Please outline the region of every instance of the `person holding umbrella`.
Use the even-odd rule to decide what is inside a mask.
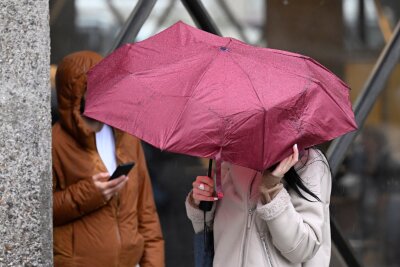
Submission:
[[[329,215],[329,202],[331,179],[328,164],[320,152],[312,147],[357,129],[349,96],[349,87],[321,64],[306,56],[279,50],[251,46],[233,38],[217,36],[192,27],[182,22],[178,22],[163,31],[141,42],[127,44],[117,49],[88,73],[88,88],[85,115],[131,134],[162,150],[215,160],[215,183],[206,177],[198,177],[187,202],[188,213],[198,233],[204,222],[214,222],[215,253],[214,266],[296,266],[328,266],[330,256]],[[205,197],[209,200],[219,199],[210,212],[204,213],[199,210],[197,203]],[[200,205],[205,212],[210,205]],[[216,194],[212,196],[213,186]]]
[[[331,246],[329,216],[329,203],[331,188],[331,176],[329,166],[322,152],[313,148],[304,151],[299,157],[298,146],[294,145],[292,154],[275,166],[263,172],[259,172],[225,162],[223,163],[222,184],[224,191],[224,197],[214,203],[212,210],[206,216],[207,227],[213,229],[214,244],[215,252],[213,260],[213,266],[244,266],[248,267],[257,266],[306,266],[325,267],[329,266]],[[200,201],[215,201],[214,192],[214,182],[212,178],[205,176],[198,176],[193,183],[193,188],[186,201],[186,207],[188,216],[192,222],[195,232],[200,234],[204,229],[203,211],[199,209]]]
[[[90,51],[79,51],[66,56],[59,64],[56,76],[56,85],[60,120],[52,127],[53,200],[54,266],[58,266],[135,267],[138,263],[142,267],[164,267],[164,242],[152,192],[151,182],[148,173],[142,148],[139,139],[107,125],[81,115],[85,106],[86,82],[86,74],[89,69],[102,60],[102,56]],[[119,164],[134,161],[135,167],[126,175],[117,176],[116,179],[110,180],[110,176]]]

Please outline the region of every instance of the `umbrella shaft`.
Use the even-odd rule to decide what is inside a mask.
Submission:
[[[212,208],[213,202],[211,201],[201,201],[199,207],[199,208],[205,212],[210,211]],[[213,160],[211,158],[209,161],[208,173],[208,177],[212,177],[214,180],[214,188],[215,186],[215,178],[211,176],[212,174],[212,164]]]

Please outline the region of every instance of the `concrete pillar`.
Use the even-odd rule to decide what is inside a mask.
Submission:
[[[48,13],[48,0],[1,0],[0,5],[0,266],[52,266],[52,229],[51,148],[50,91],[49,76],[50,43]]]

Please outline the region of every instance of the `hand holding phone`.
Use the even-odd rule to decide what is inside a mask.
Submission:
[[[127,162],[129,163],[120,164],[111,176],[108,181],[110,181],[119,177],[123,175],[127,175],[132,168],[134,167],[135,163],[133,162]]]

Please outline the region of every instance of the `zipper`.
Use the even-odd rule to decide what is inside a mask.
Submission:
[[[255,209],[250,209],[248,210],[247,219],[247,223],[245,232],[244,241],[242,252],[242,259],[241,266],[244,267],[246,263],[247,249],[248,238],[251,227],[253,215],[253,213]]]
[[[269,242],[269,240],[272,240],[272,238],[269,231],[268,229],[267,234],[267,239],[265,239],[265,243],[268,247],[268,248],[273,246],[271,245],[270,247]],[[272,265],[272,260],[271,249],[268,249],[267,251],[267,255],[268,254],[271,265],[272,267],[273,263]]]
[[[247,219],[246,228],[245,230],[244,241],[242,249],[242,255],[241,266],[244,267],[246,263],[247,247],[249,232],[251,229],[253,214],[255,208],[248,208]],[[249,192],[247,201],[246,205],[249,206],[251,195],[252,188],[257,174],[257,172],[256,172],[252,179],[251,183],[250,183],[248,192]]]
[[[269,267],[274,267],[271,254],[270,255],[270,251],[268,243],[268,236],[269,238],[268,231],[266,235],[261,231],[256,221],[255,224],[255,225],[260,238],[261,246],[262,247],[265,260],[268,264]]]
[[[252,218],[252,216],[254,209],[249,209],[248,213],[247,224],[247,231],[251,228]]]
[[[270,267],[274,267],[273,266],[270,253],[268,243],[267,245],[266,237],[264,235],[260,235],[260,240],[263,248],[264,256],[267,262]]]
[[[260,239],[264,248],[264,251],[267,257],[266,258],[268,261],[270,266],[273,267],[271,252],[269,248],[268,241],[268,232],[266,237],[264,234],[260,233]]]

